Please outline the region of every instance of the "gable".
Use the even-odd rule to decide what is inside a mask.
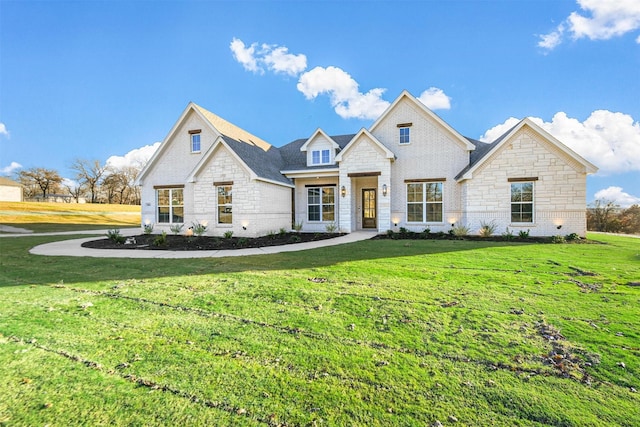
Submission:
[[[427,141],[429,135],[442,134],[447,136],[442,141],[450,141],[457,145],[464,150],[471,151],[475,149],[474,145],[418,100],[405,90],[401,94],[373,124],[368,130],[391,149],[399,143],[399,133],[398,128],[403,125],[410,128],[410,133],[427,136]]]
[[[336,162],[342,162],[349,156],[351,151],[356,151],[356,147],[365,144],[376,150],[383,158],[394,160],[395,158],[395,154],[373,136],[370,132],[363,128],[352,139],[347,145],[336,157]]]
[[[540,149],[558,159],[577,172],[587,174],[596,172],[598,168],[576,153],[529,119],[525,118],[490,144],[473,141],[480,146],[476,158],[471,157],[470,164],[456,176],[456,180],[461,181],[472,178],[474,173],[478,173],[502,153],[514,148],[514,142],[518,141],[513,154],[515,160],[524,161],[524,165],[532,165],[539,154],[536,149]],[[529,142],[523,147],[523,139]]]
[[[339,145],[321,129],[317,129],[314,133],[301,147],[300,151],[306,152],[306,162],[307,166],[331,165],[335,164],[336,149],[339,149]]]

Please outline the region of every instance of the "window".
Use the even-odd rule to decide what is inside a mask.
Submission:
[[[232,185],[222,185],[217,187],[217,194],[218,216],[218,224],[232,224]]]
[[[308,221],[335,221],[335,187],[331,187],[314,187],[308,188]]]
[[[320,150],[316,150],[312,151],[312,163],[313,165],[324,164],[329,164],[330,162],[330,149],[326,149],[321,151]]]
[[[157,191],[157,223],[180,223],[184,222],[184,213],[183,188],[159,188]]]
[[[201,151],[200,136],[200,134],[191,134],[191,152],[196,153]]]
[[[533,223],[533,182],[511,182],[511,223]]]
[[[422,182],[420,183],[411,183],[407,184],[407,222],[442,222],[443,218],[443,182]]]
[[[402,144],[406,144],[410,143],[410,127],[400,127],[399,130],[399,134],[400,138],[399,143]]]

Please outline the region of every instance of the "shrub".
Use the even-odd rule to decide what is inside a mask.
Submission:
[[[166,244],[167,240],[167,235],[165,231],[164,231],[154,239],[154,246],[162,246]]]
[[[335,233],[337,230],[337,226],[334,221],[334,223],[330,223],[326,225],[326,231],[329,233]]]
[[[503,233],[502,234],[503,239],[508,240],[512,240],[514,239],[514,235],[512,231],[507,227],[505,232]]]
[[[279,233],[280,237],[284,237],[287,233],[287,230],[283,227],[279,229]]]
[[[300,223],[294,223],[293,228],[297,233],[300,233],[303,226],[302,222],[298,222]]]
[[[579,240],[580,238],[580,236],[576,233],[571,233],[565,236],[566,241],[572,241]]]
[[[386,231],[387,237],[392,238],[394,237],[394,231],[391,229],[389,229]]]
[[[143,228],[144,232],[145,235],[149,235],[153,232],[154,226],[154,224],[152,223],[147,223],[149,224],[144,224]]]
[[[202,236],[207,230],[207,226],[208,225],[197,222],[193,222],[192,224],[192,228],[193,232],[196,236]]]
[[[481,227],[479,231],[479,235],[482,237],[489,237],[494,234],[497,227],[497,225],[494,220],[488,223],[483,221],[481,223]]]
[[[528,230],[520,230],[518,234],[518,237],[521,239],[527,239],[529,236],[530,232],[529,228]]]
[[[566,243],[565,237],[561,235],[556,235],[552,237],[551,242],[557,244],[561,244]]]
[[[468,236],[470,231],[469,227],[462,225],[458,225],[452,228],[452,234],[458,237]]]
[[[275,231],[269,231],[267,235],[268,238],[272,240],[275,240],[277,237],[277,235]]]
[[[247,244],[248,240],[248,239],[243,237],[238,240],[238,243],[237,243],[239,247],[243,247]]]
[[[400,227],[399,229],[399,233],[404,236],[407,236],[405,235],[409,234],[409,230],[404,227]]]
[[[292,243],[297,243],[301,241],[301,237],[297,235],[292,235],[289,240]]]
[[[229,230],[230,231],[226,231],[223,235],[225,239],[229,239],[232,238],[233,234],[233,231]]]
[[[427,235],[431,233],[431,231],[429,227],[426,227],[423,232],[423,234],[426,234]]]
[[[120,234],[120,230],[118,229],[111,229],[107,231],[107,238],[117,244],[122,244],[126,241],[126,237]]]
[[[174,235],[178,235],[181,231],[184,225],[185,224],[174,224],[170,226],[170,230]]]

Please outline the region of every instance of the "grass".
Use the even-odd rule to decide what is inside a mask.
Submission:
[[[28,202],[0,202],[0,224],[9,225],[38,232],[49,232],[72,231],[95,229],[102,229],[112,227],[133,227],[140,226],[141,221],[140,206],[126,205],[91,204],[44,203]]]
[[[452,241],[371,241],[295,253],[235,258],[178,260],[103,259],[35,256],[28,254],[29,247],[63,237],[0,238],[0,424],[15,425],[280,425],[430,425],[434,423],[472,425],[640,425],[640,386],[640,240],[598,235],[599,244],[535,244]]]

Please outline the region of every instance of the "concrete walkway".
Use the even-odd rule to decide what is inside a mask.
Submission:
[[[32,233],[27,236],[88,234],[93,234],[93,237],[60,241],[45,244],[34,247],[29,252],[35,255],[58,256],[96,257],[119,258],[135,258],[164,259],[177,258],[181,259],[192,258],[212,258],[272,254],[286,252],[292,252],[331,246],[360,241],[369,239],[375,236],[375,232],[358,231],[335,238],[317,241],[277,246],[231,250],[205,250],[183,251],[157,250],[113,249],[97,249],[85,248],[80,245],[84,242],[97,239],[96,234],[106,234],[107,230],[94,230],[90,231],[55,233]],[[128,236],[140,234],[140,228],[121,229],[121,234]],[[7,235],[1,237],[16,237],[21,235]]]

